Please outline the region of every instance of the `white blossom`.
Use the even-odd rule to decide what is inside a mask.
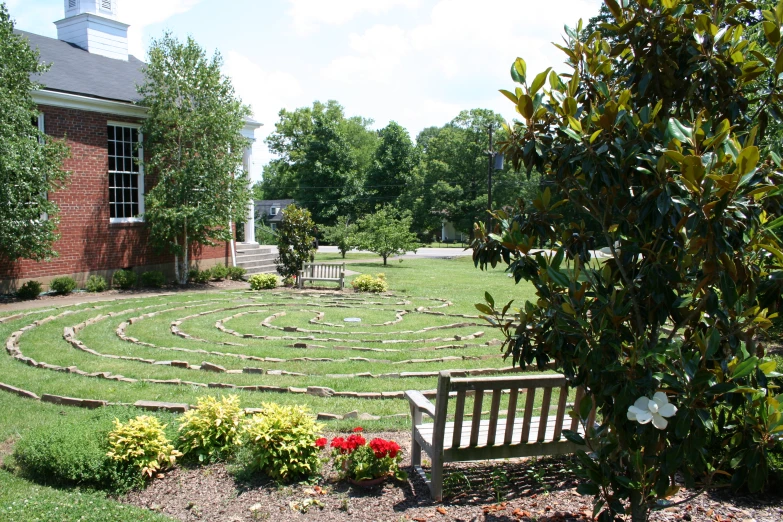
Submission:
[[[630,420],[645,424],[651,421],[655,427],[661,430],[665,429],[669,422],[665,419],[676,415],[677,409],[674,405],[669,403],[667,395],[662,392],[656,392],[652,399],[643,396],[636,400],[634,404],[628,408],[627,417]]]

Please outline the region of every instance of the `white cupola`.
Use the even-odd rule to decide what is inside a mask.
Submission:
[[[64,0],[65,18],[55,23],[58,31],[58,39],[67,42],[77,45],[91,53],[122,60],[128,61],[128,41],[127,32],[129,25],[117,20],[117,8],[118,0]]]

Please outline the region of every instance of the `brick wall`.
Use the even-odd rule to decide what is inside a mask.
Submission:
[[[46,106],[41,106],[46,134],[58,138],[66,138],[71,150],[70,158],[65,160],[64,168],[71,172],[66,189],[49,193],[50,198],[60,206],[59,240],[53,246],[60,256],[44,262],[21,260],[14,263],[0,262],[0,291],[7,290],[28,279],[37,279],[43,282],[56,275],[78,275],[80,280],[87,273],[103,273],[121,268],[173,264],[173,256],[156,253],[148,244],[148,233],[144,223],[110,223],[108,197],[107,122],[140,123],[137,119],[107,114]],[[207,266],[219,261],[226,263],[230,260],[230,251],[227,243],[214,247],[205,247],[194,253],[194,261]],[[145,175],[145,190],[149,190],[156,182],[151,176]]]

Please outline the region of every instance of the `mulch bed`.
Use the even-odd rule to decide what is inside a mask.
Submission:
[[[592,498],[578,495],[570,458],[451,464],[447,467],[445,484],[449,497],[441,504],[431,501],[425,483],[413,472],[406,483],[393,482],[367,489],[358,488],[339,481],[329,462],[323,470],[325,479],[316,485],[301,484],[285,486],[266,481],[251,483],[238,481],[223,464],[192,468],[180,467],[157,479],[144,490],[128,494],[122,501],[159,512],[180,520],[190,521],[201,520],[234,522],[245,521],[273,520],[277,522],[311,520],[322,522],[343,521],[503,521],[582,522],[592,519]],[[670,500],[677,504],[651,514],[650,521],[775,522],[783,521],[783,498],[767,495],[763,497],[736,497],[727,492],[703,494],[691,499],[686,490]],[[409,435],[397,432],[372,435],[397,441],[404,448],[409,448]],[[407,457],[404,466],[410,465]]]

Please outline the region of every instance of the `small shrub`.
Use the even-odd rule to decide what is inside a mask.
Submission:
[[[152,288],[160,288],[165,285],[166,281],[164,274],[160,271],[146,271],[141,276],[141,282],[142,286]]]
[[[23,476],[40,483],[57,486],[77,486],[108,490],[114,492],[123,492],[144,483],[136,470],[122,465],[108,456],[109,447],[108,436],[115,418],[126,420],[133,417],[135,409],[108,407],[88,412],[57,417],[54,421],[34,428],[26,433],[15,445],[13,461]],[[172,414],[156,413],[157,417],[172,418]]]
[[[247,421],[243,430],[243,445],[238,458],[247,472],[261,472],[273,479],[283,482],[289,482],[306,478],[315,474],[320,470],[321,460],[319,454],[321,449],[316,443],[318,433],[324,426],[317,423],[306,407],[297,405],[283,406],[265,402],[262,412],[255,415]]]
[[[30,280],[25,283],[20,287],[16,290],[16,296],[20,299],[25,300],[29,300],[36,299],[40,295],[42,290],[42,286],[39,282],[34,280]]]
[[[250,288],[253,290],[272,289],[276,287],[278,282],[278,277],[274,274],[255,274],[249,278]]]
[[[211,279],[215,281],[221,281],[228,276],[228,268],[221,263],[219,263],[215,265],[210,269],[211,275]]]
[[[237,281],[242,280],[245,275],[247,271],[245,268],[237,266],[238,267],[228,267],[228,278],[232,280]]]
[[[101,276],[97,275],[91,275],[87,280],[85,284],[85,289],[89,292],[102,292],[108,290],[108,284],[105,278]]]
[[[284,286],[289,287],[293,287],[296,283],[296,277],[294,276],[288,276],[284,278],[282,282]]]
[[[208,283],[211,278],[211,273],[210,269],[201,270],[195,269],[191,269],[188,274],[188,280],[194,283],[200,284],[204,284]]]
[[[204,463],[211,462],[231,456],[241,443],[241,421],[244,413],[240,408],[240,401],[238,396],[232,395],[218,400],[210,396],[206,396],[198,398],[198,407],[184,413],[179,422],[179,446],[184,456],[192,458]]]
[[[136,283],[136,274],[131,270],[118,270],[113,274],[112,281],[112,286],[121,289],[126,290],[130,289],[134,287]]]
[[[177,457],[182,455],[170,442],[164,433],[165,427],[156,417],[142,415],[123,423],[115,419],[114,428],[108,435],[110,450],[107,454],[110,458],[122,465],[135,469],[143,477],[151,477],[161,469],[165,469],[174,465]]]
[[[388,291],[388,284],[385,278],[385,274],[381,273],[373,277],[368,274],[361,275],[352,280],[351,284],[355,291],[360,292],[368,292],[379,293]]]
[[[66,295],[70,293],[75,290],[77,285],[75,280],[71,277],[65,276],[55,278],[51,281],[49,285],[50,289],[56,294],[61,295]]]

